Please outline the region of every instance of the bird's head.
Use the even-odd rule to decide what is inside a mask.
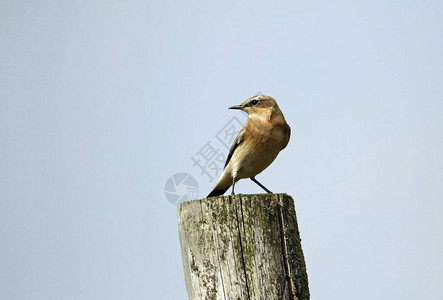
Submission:
[[[269,120],[273,114],[282,114],[274,98],[269,96],[261,95],[257,95],[248,99],[241,104],[234,106],[228,108],[231,109],[238,109],[246,112],[249,117],[265,118]]]

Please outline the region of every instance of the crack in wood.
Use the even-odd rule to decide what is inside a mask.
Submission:
[[[250,300],[250,294],[248,280],[246,266],[244,254],[242,238],[240,226],[240,221],[239,219],[237,205],[235,205],[236,215],[238,231],[240,247],[241,256],[242,260],[244,274],[245,280],[246,290],[247,292],[248,300]],[[243,229],[244,229],[243,209],[242,208],[242,199],[240,196],[240,201],[241,213]]]
[[[282,252],[284,263],[285,274],[287,282],[289,295],[289,299],[292,300],[297,300],[297,297],[295,295],[296,291],[294,290],[294,286],[291,274],[290,266],[288,257],[288,253],[286,240],[284,228],[284,222],[282,209],[283,205],[283,202],[279,195],[276,195],[278,206],[277,204],[278,210],[278,216],[280,227],[280,232],[282,248]]]

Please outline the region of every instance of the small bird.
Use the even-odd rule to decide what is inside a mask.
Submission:
[[[248,113],[248,119],[244,127],[239,133],[230,149],[223,171],[220,177],[217,181],[212,191],[207,197],[212,197],[222,195],[232,186],[232,196],[234,192],[235,183],[240,179],[245,178],[249,178],[268,193],[273,193],[256,180],[255,176],[260,173],[272,163],[280,151],[286,147],[290,138],[290,128],[274,98],[263,95],[257,95],[246,100],[240,105],[229,107],[229,109],[238,109]]]

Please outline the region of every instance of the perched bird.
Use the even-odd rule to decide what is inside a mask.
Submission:
[[[222,195],[232,186],[232,196],[234,192],[235,183],[240,179],[245,178],[249,178],[267,192],[273,193],[255,179],[255,176],[260,173],[272,163],[280,151],[286,147],[289,141],[290,135],[290,128],[276,102],[272,97],[263,95],[257,95],[246,100],[240,105],[230,107],[229,109],[238,109],[248,113],[248,119],[244,127],[239,133],[230,149],[223,171],[220,177],[217,181],[212,191],[207,197],[212,197]]]

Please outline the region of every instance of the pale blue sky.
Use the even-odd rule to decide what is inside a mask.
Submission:
[[[4,1],[0,3],[1,12],[0,167],[0,299],[186,299],[175,208],[167,201],[163,189],[169,177],[181,171],[196,177],[203,198],[213,185],[192,166],[191,157],[233,117],[243,118],[240,112],[227,109],[260,91],[276,98],[292,130],[291,142],[272,165],[256,178],[270,189],[294,196],[313,299],[440,299],[443,292],[442,282],[443,144],[443,1],[274,1],[228,1],[213,3],[206,1]],[[249,181],[239,181],[236,192],[253,193],[262,191]]]

